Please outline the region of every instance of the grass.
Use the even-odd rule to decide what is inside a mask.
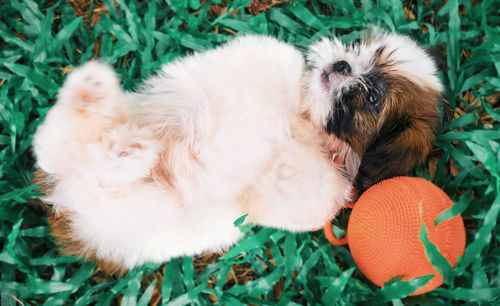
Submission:
[[[227,2],[212,0],[163,1],[113,0],[91,1],[89,8],[78,1],[53,1],[0,1],[0,279],[1,305],[32,304],[89,304],[106,305],[120,302],[126,305],[143,305],[169,302],[174,305],[219,303],[231,305],[250,304],[376,304],[421,304],[444,305],[467,302],[482,305],[498,305],[500,294],[500,180],[499,70],[500,66],[499,1],[450,1],[416,0],[404,2],[385,0],[373,5],[374,1],[297,0],[272,7],[257,15],[253,15],[262,8],[245,0]],[[229,40],[237,33],[259,33],[274,36],[304,49],[321,36],[334,34],[346,41],[356,40],[364,28],[372,24],[410,35],[425,46],[434,48],[442,59],[440,75],[445,85],[445,97],[453,109],[453,119],[442,126],[436,141],[436,150],[426,163],[417,167],[412,174],[429,179],[445,190],[456,203],[450,214],[462,213],[466,225],[468,247],[454,270],[436,264],[446,275],[446,285],[422,296],[408,297],[425,279],[408,282],[395,282],[381,289],[373,285],[360,273],[347,249],[330,245],[320,232],[297,234],[266,228],[252,228],[240,243],[221,256],[174,259],[166,265],[146,265],[119,277],[106,277],[95,271],[95,265],[72,257],[59,256],[44,215],[30,208],[26,203],[40,197],[36,187],[31,184],[34,163],[30,148],[33,133],[54,101],[57,92],[70,68],[97,56],[113,64],[123,80],[124,87],[130,89],[170,60],[194,51],[207,49]],[[337,225],[341,227],[344,216],[340,216]]]

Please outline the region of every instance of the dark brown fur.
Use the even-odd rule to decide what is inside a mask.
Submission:
[[[362,156],[361,163],[355,182],[355,186],[360,193],[372,185],[384,179],[395,176],[404,175],[418,163],[423,162],[431,150],[434,142],[434,134],[439,122],[437,107],[441,99],[440,93],[428,87],[414,83],[404,76],[389,72],[385,74],[389,90],[380,113],[376,117],[363,111],[354,117],[357,132],[348,137],[353,149]]]

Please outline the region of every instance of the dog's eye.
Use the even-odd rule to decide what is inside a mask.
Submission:
[[[374,105],[378,104],[379,98],[379,96],[377,92],[375,91],[370,91],[367,98],[369,103],[372,105]]]

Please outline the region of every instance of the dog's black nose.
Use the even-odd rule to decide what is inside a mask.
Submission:
[[[352,70],[352,69],[348,62],[347,62],[343,60],[337,62],[333,65],[332,70],[334,72],[339,73],[346,76],[351,74]]]

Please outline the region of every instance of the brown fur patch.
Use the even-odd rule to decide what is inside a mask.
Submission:
[[[389,65],[381,69],[389,89],[385,97],[381,111],[376,117],[368,112],[360,111],[355,117],[355,133],[349,136],[353,149],[363,156],[355,186],[362,192],[370,186],[379,181],[393,176],[404,175],[418,163],[423,162],[431,151],[435,137],[435,131],[439,123],[439,117],[437,107],[441,100],[440,93],[429,87],[415,82],[403,75],[396,73]]]
[[[391,91],[389,97],[385,100],[389,104],[383,115],[384,121],[393,120],[406,117],[410,121],[410,125],[388,145],[389,149],[393,151],[397,151],[405,147],[408,154],[407,158],[410,164],[405,167],[409,170],[416,163],[423,162],[431,150],[435,137],[435,131],[439,123],[439,116],[437,111],[437,107],[440,100],[440,93],[428,87],[420,86],[412,82],[403,76],[395,76],[391,81]],[[382,129],[383,122],[378,124]]]
[[[412,155],[410,159],[421,162],[430,151],[434,138],[434,132],[437,126],[439,120],[437,111],[437,107],[440,99],[440,93],[430,88],[419,85],[402,75],[394,75],[394,73],[387,72],[385,75],[390,88],[382,109],[378,115],[364,110],[364,95],[357,95],[351,102],[355,110],[353,118],[354,132],[350,134],[345,133],[340,137],[347,140],[352,147],[354,151],[361,155],[366,151],[371,143],[371,137],[375,137],[379,135],[383,136],[383,129],[388,123],[395,122],[403,118],[411,122],[410,126],[405,130],[404,134],[401,135],[389,146],[395,151],[407,148]]]
[[[56,183],[57,183],[57,180],[52,176],[40,169],[37,169],[34,174],[34,176],[33,180],[35,185],[41,186],[41,188],[40,192],[44,193],[44,194],[48,195],[52,194]]]

